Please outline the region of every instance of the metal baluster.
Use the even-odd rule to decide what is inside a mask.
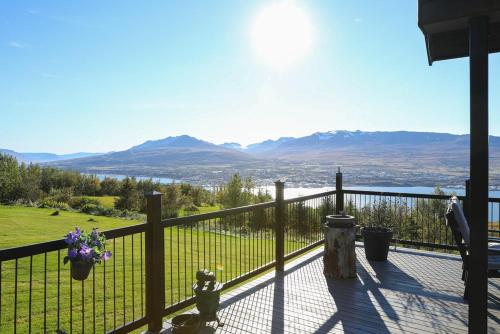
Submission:
[[[113,325],[114,327],[112,328],[116,328],[116,256],[116,238],[114,238],[113,241],[113,254],[114,252],[115,256],[113,256]]]
[[[184,257],[184,298],[187,299],[188,292],[187,291],[187,260],[186,243],[187,245],[186,236],[186,229],[187,228],[183,227],[183,231],[184,249],[183,255]]]
[[[81,283],[81,314],[82,324],[81,322],[82,328],[82,333],[85,333],[85,303],[84,284],[84,280],[82,280]],[[46,331],[47,330],[43,331],[46,332]]]
[[[96,332],[96,310],[95,305],[96,301],[95,294],[95,273],[96,269],[95,264],[94,264],[92,272],[92,295],[93,313],[92,311],[93,317],[93,333],[95,334]]]
[[[28,330],[30,334],[31,334],[32,324],[32,274],[33,260],[33,256],[30,256],[29,275],[29,320],[28,318],[29,324],[29,328]]]
[[[194,266],[193,265],[193,251],[194,253],[193,244],[193,225],[191,222],[190,227],[190,240],[191,250],[190,254],[191,258],[190,273],[191,282],[194,282],[193,271]],[[191,296],[193,296],[193,292],[191,288]]]
[[[143,237],[142,238],[143,233],[142,232],[138,235],[140,235],[140,284],[141,290],[140,288],[141,302],[141,317],[145,316],[144,315],[144,296],[143,289],[144,291],[143,282]]]
[[[122,239],[122,279],[123,283],[122,287],[123,301],[123,325],[125,325],[126,321],[126,277],[125,272],[126,274],[125,267],[125,236],[123,236]]]
[[[177,301],[178,303],[181,299],[181,289],[180,270],[180,235],[179,226],[176,227],[177,231],[177,235],[176,239],[177,243],[177,287]]]
[[[106,261],[104,261],[103,266],[103,321],[104,333],[106,333],[106,321],[107,317],[106,308]]]
[[[57,329],[60,329],[60,284],[60,265],[61,261],[60,254],[60,250],[58,250],[57,271]]]
[[[18,260],[16,257],[15,262],[15,274],[14,301],[14,334],[18,333],[17,332],[17,289],[18,271]]]
[[[174,304],[174,296],[173,277],[173,261],[174,263],[173,254],[173,228],[175,227],[169,227],[170,233],[170,238],[169,242],[170,248],[170,280],[171,304],[170,302],[171,305]]]
[[[135,283],[134,285],[135,281],[134,276],[135,276],[134,263],[134,234],[132,234],[131,237],[131,266],[132,274],[131,278],[132,294],[132,320],[135,320]]]
[[[47,321],[47,310],[46,306],[47,302],[47,253],[44,253],[44,333],[46,333]]]

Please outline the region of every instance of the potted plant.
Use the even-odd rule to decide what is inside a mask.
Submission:
[[[371,217],[369,225],[361,229],[361,232],[364,242],[365,255],[368,260],[379,261],[386,261],[387,259],[390,242],[393,236],[393,227],[392,220],[390,216],[390,208],[385,201],[382,201],[377,204],[374,203]]]
[[[73,279],[81,281],[85,280],[88,276],[94,264],[97,263],[108,260],[111,256],[111,252],[106,250],[105,251],[106,240],[104,234],[98,232],[95,227],[90,234],[81,230],[77,227],[74,232],[69,232],[65,239],[68,246],[68,253],[63,260],[65,265],[69,260],[71,263],[71,275]]]

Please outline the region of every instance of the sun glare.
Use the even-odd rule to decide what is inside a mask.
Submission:
[[[253,46],[257,57],[265,64],[278,69],[285,69],[295,64],[305,57],[311,48],[313,40],[313,27],[309,16],[306,10],[300,7],[294,1],[283,1],[268,5],[262,9],[257,15],[253,23],[251,33]]]

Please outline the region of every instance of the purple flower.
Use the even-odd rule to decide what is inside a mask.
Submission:
[[[112,254],[110,251],[105,251],[102,255],[102,257],[101,255],[102,260],[106,261],[109,260]]]
[[[75,243],[78,239],[78,236],[73,233],[74,232],[69,232],[66,238],[65,237],[65,242],[69,245],[71,245]]]
[[[79,252],[79,253],[83,260],[88,260],[92,259],[93,253],[94,252],[93,249],[84,244],[83,243]]]
[[[68,249],[68,257],[71,259],[73,259],[77,257],[78,253],[75,249]]]
[[[77,226],[75,229],[75,235],[78,237],[80,237],[81,233],[81,231]]]

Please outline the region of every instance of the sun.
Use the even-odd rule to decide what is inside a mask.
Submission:
[[[254,20],[251,29],[251,37],[254,50],[258,59],[265,64],[278,69],[286,69],[297,63],[305,57],[309,52],[313,43],[313,26],[307,11],[303,8],[299,7],[294,1],[282,1],[270,4],[260,10]]]

